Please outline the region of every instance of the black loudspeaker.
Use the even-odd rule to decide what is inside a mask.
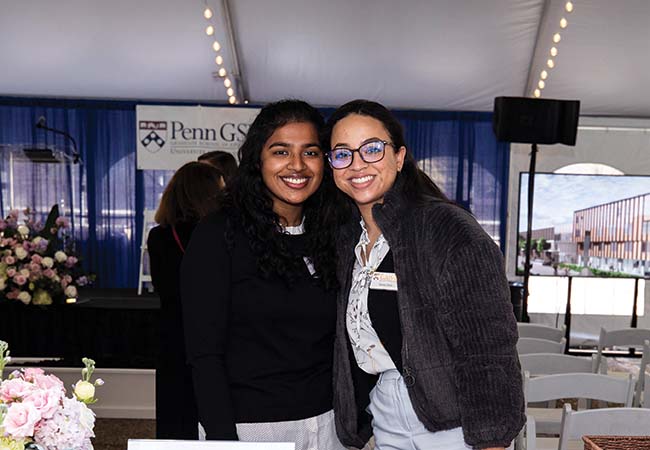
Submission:
[[[539,99],[520,97],[496,97],[494,103],[493,128],[498,141],[535,144],[555,144],[560,143],[571,146],[575,146],[580,105],[580,101],[572,100]]]

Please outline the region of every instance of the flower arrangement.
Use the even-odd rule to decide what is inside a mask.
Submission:
[[[58,208],[56,204],[50,212],[44,225],[34,219],[34,215],[28,208],[23,213],[25,217],[21,224],[19,211],[11,210],[6,219],[0,219],[0,297],[9,300],[15,300],[26,304],[49,305],[55,302],[62,303],[68,298],[77,298],[78,288],[92,282],[94,277],[83,272],[78,258],[74,253],[71,240],[66,238],[70,222],[65,218],[59,216]]]
[[[95,386],[101,386],[104,382],[98,378],[93,384],[90,380],[95,367],[95,362],[87,358],[83,359],[82,379],[73,386],[73,397],[66,397],[66,392],[62,381],[54,375],[48,375],[40,368],[27,368],[14,371],[6,380],[2,381],[2,371],[9,360],[9,352],[7,343],[0,340],[0,450],[11,450],[35,449],[44,450],[65,450],[70,449],[93,450],[91,439],[94,435],[95,414],[86,406],[95,402]]]

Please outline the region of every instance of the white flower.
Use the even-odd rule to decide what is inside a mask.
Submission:
[[[67,297],[70,298],[76,298],[78,293],[76,287],[73,285],[71,285],[67,287],[64,292]]]
[[[31,300],[31,296],[28,292],[24,291],[21,291],[17,297],[17,298],[25,304],[29,304]]]
[[[28,255],[28,252],[22,247],[17,247],[15,250],[16,257],[20,260],[21,260],[25,259]]]
[[[95,393],[95,389],[94,385],[89,382],[85,381],[78,381],[75,386],[74,391],[75,396],[82,402],[91,401],[94,397]]]
[[[50,257],[44,257],[41,262],[42,266],[46,268],[50,268],[53,267],[54,263],[54,260]]]
[[[19,225],[17,228],[18,233],[19,233],[24,236],[26,236],[28,235],[30,230],[29,229],[26,225]]]
[[[55,258],[57,262],[62,263],[66,261],[67,259],[67,255],[62,251],[58,251],[54,254],[54,258]]]

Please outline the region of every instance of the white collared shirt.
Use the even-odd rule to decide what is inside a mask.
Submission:
[[[390,249],[388,243],[382,233],[377,239],[372,248],[368,250],[369,238],[368,233],[365,227],[365,223],[362,218],[360,223],[362,231],[359,241],[355,248],[356,259],[353,270],[352,285],[349,295],[346,317],[346,326],[356,360],[360,368],[370,374],[377,374],[396,367],[373,327],[369,314],[368,305],[368,296],[372,277]],[[365,265],[362,255],[366,256]]]

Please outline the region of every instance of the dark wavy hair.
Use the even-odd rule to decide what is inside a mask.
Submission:
[[[263,180],[261,170],[261,152],[266,142],[277,129],[291,123],[311,123],[319,134],[325,122],[319,111],[305,102],[297,100],[283,100],[264,106],[249,129],[245,140],[239,150],[239,169],[228,190],[228,204],[233,210],[237,223],[232,225],[242,228],[248,238],[253,252],[257,256],[257,268],[266,278],[276,274],[290,286],[296,279],[299,272],[305,270],[302,256],[291,252],[284,244],[279,230],[280,218],[273,210],[272,198]],[[336,226],[333,201],[336,191],[330,172],[325,169],[322,183],[317,190],[303,205],[303,213],[305,217],[305,234],[307,245],[305,252],[311,259],[319,279],[326,289],[336,289],[334,234]],[[231,228],[231,236],[235,229]]]
[[[327,151],[331,146],[331,136],[333,128],[339,121],[352,114],[356,114],[373,118],[381,122],[389,135],[396,153],[401,147],[407,148],[404,162],[395,182],[395,188],[400,190],[404,198],[415,204],[423,204],[435,199],[446,202],[453,203],[433,181],[429,176],[418,167],[414,157],[407,147],[402,126],[398,119],[384,106],[374,101],[359,99],[348,102],[336,109],[328,119],[321,135],[321,139]],[[345,211],[338,211],[344,217],[350,215]],[[347,207],[353,206],[351,200],[347,202]],[[328,165],[327,173],[332,170]]]
[[[175,172],[164,191],[158,208],[155,215],[155,221],[162,226],[174,226],[178,223],[198,223],[201,219],[217,209],[219,199],[222,195],[222,190],[220,186],[222,177],[222,172],[213,166],[197,162],[190,162],[185,164]]]

